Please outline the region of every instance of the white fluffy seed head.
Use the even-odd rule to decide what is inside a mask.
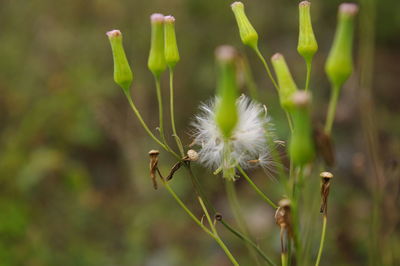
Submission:
[[[232,136],[229,140],[225,140],[215,121],[215,114],[214,109],[218,99],[206,104],[200,105],[200,114],[198,114],[192,124],[194,141],[200,148],[198,152],[199,158],[199,162],[214,170],[227,167],[226,162],[231,162],[235,165],[239,165],[245,169],[260,166],[268,169],[270,160],[270,151],[267,141],[272,129],[269,118],[266,114],[262,105],[251,100],[247,97],[243,95],[237,99],[236,104],[239,116],[238,123],[235,128]]]

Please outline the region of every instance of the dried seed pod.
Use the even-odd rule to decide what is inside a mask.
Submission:
[[[324,214],[326,217],[327,213],[327,210],[328,198],[330,190],[330,181],[333,177],[333,174],[329,172],[322,172],[321,171],[320,176],[322,180],[321,189],[321,201],[322,199],[321,205],[320,212]]]
[[[150,176],[152,180],[154,189],[156,189],[158,188],[156,178],[156,173],[158,169],[158,159],[159,151],[157,150],[152,150],[149,152],[150,160]]]
[[[171,169],[169,174],[166,178],[167,181],[168,179],[168,181],[172,179],[174,174],[175,174],[176,171],[178,171],[182,164],[182,161],[178,161],[180,162],[175,163]]]
[[[287,243],[286,245],[287,238],[288,236],[293,237],[293,233],[291,223],[291,216],[290,212],[291,206],[290,208],[291,203],[289,199],[283,199],[278,203],[279,207],[276,211],[275,216],[276,223],[280,228],[280,233],[281,249],[282,253],[286,253],[286,249]]]
[[[280,226],[281,228],[286,229],[287,229],[290,235],[292,235],[291,224],[291,204],[290,200],[285,198],[280,201],[279,201],[278,205],[279,205],[278,209],[276,211],[275,216],[276,224]]]

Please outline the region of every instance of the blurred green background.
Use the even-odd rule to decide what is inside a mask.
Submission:
[[[148,172],[148,150],[158,148],[145,133],[132,113],[120,89],[113,83],[111,51],[105,32],[116,27],[123,32],[125,48],[134,72],[133,96],[145,119],[153,129],[158,124],[155,91],[152,77],[146,66],[150,37],[149,14],[156,12],[175,15],[177,34],[182,61],[176,67],[176,114],[177,126],[186,146],[190,143],[190,123],[200,102],[213,97],[215,87],[214,48],[221,44],[232,44],[248,56],[263,103],[267,104],[281,140],[287,137],[287,127],[273,88],[253,54],[241,44],[232,13],[227,0],[56,0],[1,0],[0,8],[0,265],[140,265],[153,266],[186,265],[230,265],[223,253],[213,240],[194,225],[163,188],[153,191]],[[400,0],[359,0],[360,12],[355,49],[356,71],[344,88],[338,109],[334,132],[338,160],[330,201],[330,216],[326,246],[322,261],[322,265],[400,265],[399,210],[400,93],[397,79],[400,75]],[[244,0],[250,18],[260,35],[262,51],[268,58],[277,51],[284,53],[299,84],[304,82],[305,69],[303,61],[296,51],[298,30],[297,1],[291,0]],[[316,123],[323,123],[330,88],[322,68],[334,34],[338,0],[312,0],[312,12],[315,32],[320,48],[315,60],[311,87],[314,94],[314,114]],[[273,213],[246,184],[239,180],[237,185],[243,211],[253,236],[263,249],[277,260],[279,255],[279,232],[273,220]],[[231,216],[222,179],[200,166],[194,165],[208,196],[228,220]],[[200,218],[201,214],[189,179],[182,170],[174,178],[171,185]],[[222,236],[242,265],[253,265],[244,246],[221,228]],[[254,180],[276,201],[281,195],[276,182],[261,171],[253,171]],[[168,154],[160,153],[161,168],[165,173],[174,162]],[[320,222],[317,214],[315,227],[312,258],[316,253],[320,231]],[[163,91],[167,97],[167,80],[164,76]],[[373,254],[380,259],[379,263],[370,260]],[[320,191],[314,191],[317,199]]]

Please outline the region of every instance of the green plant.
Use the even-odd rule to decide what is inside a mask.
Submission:
[[[243,95],[238,98],[237,71],[240,60],[236,50],[230,46],[221,46],[216,49],[216,58],[218,69],[217,97],[211,103],[200,106],[201,111],[193,123],[193,144],[197,146],[197,150],[189,149],[185,154],[183,145],[177,133],[174,120],[174,106],[173,71],[180,58],[174,28],[175,19],[171,16],[165,17],[161,14],[153,14],[151,18],[152,34],[148,68],[153,73],[155,80],[159,112],[159,136],[155,135],[144,121],[131,96],[130,89],[133,77],[122,46],[122,34],[117,30],[108,32],[114,59],[114,78],[116,83],[121,86],[133,111],[148,134],[167,152],[174,156],[177,162],[171,169],[168,175],[162,174],[158,166],[160,152],[154,149],[150,153],[150,175],[156,190],[158,178],[178,204],[200,228],[214,239],[234,265],[240,265],[219,234],[216,225],[219,221],[226,229],[244,242],[249,248],[254,250],[266,264],[275,265],[273,261],[252,239],[245,230],[238,231],[229,224],[210,202],[199,181],[191,169],[191,164],[198,162],[212,169],[215,175],[222,173],[231,199],[232,209],[238,209],[235,188],[232,184],[237,178],[243,177],[261,198],[276,211],[275,220],[280,229],[281,251],[281,265],[292,265],[295,258],[297,265],[308,265],[306,241],[302,236],[303,226],[301,218],[302,193],[307,179],[312,178],[321,172],[321,212],[323,216],[320,246],[315,265],[319,265],[321,259],[327,226],[327,204],[332,174],[326,171],[327,165],[315,159],[317,143],[314,138],[311,120],[312,103],[311,98],[310,80],[312,59],[318,48],[312,27],[309,1],[304,1],[299,4],[300,17],[298,51],[306,63],[306,83],[304,89],[299,89],[282,54],[276,54],[270,59],[276,75],[276,80],[258,46],[258,34],[246,16],[243,3],[235,2],[231,6],[237,22],[242,42],[253,50],[262,63],[269,78],[279,94],[281,106],[286,114],[291,133],[287,148],[290,160],[289,171],[278,171],[285,192],[278,204],[264,193],[251,179],[245,170],[254,167],[270,167],[271,161],[281,164],[283,159],[270,146],[275,140],[266,110],[260,103]],[[325,131],[320,133],[329,141],[340,89],[352,73],[352,40],[354,19],[358,7],[354,4],[342,4],[339,9],[339,20],[334,42],[326,64],[326,71],[332,86],[332,94],[326,121]],[[208,226],[191,211],[176,193],[169,183],[173,176],[181,167],[185,168],[193,183],[193,187],[198,196],[199,203],[207,220]],[[170,77],[170,111],[172,130],[178,149],[177,153],[167,142],[164,133],[163,99],[160,83],[161,74],[169,67]],[[236,219],[241,220],[240,211],[237,211]]]

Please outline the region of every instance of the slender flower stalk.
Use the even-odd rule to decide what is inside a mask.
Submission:
[[[171,125],[173,134],[173,138],[174,137],[179,150],[182,157],[183,157],[184,153],[184,150],[181,139],[180,139],[178,134],[177,133],[175,124],[174,105],[174,74],[173,69],[170,68],[169,71],[170,92],[170,107]]]
[[[164,143],[155,136],[151,131],[143,119],[139,111],[133,101],[130,94],[127,92],[126,91],[125,95],[128,101],[131,108],[138,119],[142,126],[151,138],[157,143],[164,149],[169,152],[179,160],[182,158],[177,154],[165,143]]]
[[[266,202],[272,207],[275,209],[279,207],[264,193],[260,190],[257,186],[246,173],[240,166],[237,166],[238,171],[239,171],[246,180],[257,193],[258,194],[260,195],[262,199]]]
[[[226,221],[223,218],[216,210],[214,206],[210,202],[206,196],[205,192],[204,192],[198,179],[191,169],[190,165],[185,165],[193,184],[193,187],[198,196],[202,199],[207,209],[211,211],[216,218],[216,220],[220,222],[228,231],[237,237],[246,244],[250,245],[265,261],[269,265],[274,266],[275,264],[260,248],[260,247],[249,238],[245,235],[240,232],[233,227]]]
[[[175,124],[174,103],[174,70],[177,63],[179,62],[180,58],[179,52],[176,39],[175,28],[175,18],[172,16],[167,16],[164,18],[165,48],[165,59],[169,70],[170,100],[170,110],[171,124],[173,135],[181,155],[184,156],[184,151],[182,143],[177,133]]]
[[[212,227],[212,231],[205,226],[203,224],[187,207],[175,192],[169,185],[168,182],[163,181],[163,183],[167,190],[181,207],[190,217],[200,228],[214,239],[223,250],[226,254],[227,256],[233,264],[234,266],[239,265],[238,263],[224,243],[216,232],[215,228]],[[202,205],[202,208],[204,208],[204,204],[201,200],[201,198],[198,198]],[[209,218],[208,211],[207,213],[207,218]]]
[[[175,157],[180,158],[166,143],[158,139],[151,131],[143,119],[139,111],[133,101],[131,97],[130,88],[133,79],[133,75],[124,51],[122,43],[122,33],[118,30],[113,30],[106,33],[109,39],[112,48],[114,65],[114,81],[122,88],[125,95],[128,101],[130,106],[137,117],[142,126],[152,139],[160,145],[164,149],[172,153]]]
[[[247,16],[244,9],[244,5],[241,1],[237,1],[233,3],[232,2],[231,7],[233,12],[237,23],[240,35],[241,40],[243,44],[252,48],[262,63],[266,71],[268,76],[276,89],[278,90],[278,86],[265,59],[261,53],[258,46],[258,34],[252,25]]]
[[[321,235],[320,244],[318,252],[317,259],[315,265],[315,266],[319,266],[323,250],[324,246],[325,238],[326,234],[327,220],[327,216],[324,215],[323,218],[322,232]]]
[[[228,200],[231,211],[232,209],[233,216],[239,228],[243,233],[243,235],[247,236],[248,237],[249,236],[249,232],[246,221],[245,221],[241,207],[239,201],[237,194],[236,187],[234,182],[225,182],[226,193]],[[249,254],[258,266],[259,265],[260,265],[257,255],[250,245],[246,243],[246,247],[248,250]]]
[[[163,106],[162,95],[160,86],[160,82],[161,74],[166,70],[167,66],[165,59],[164,42],[164,15],[156,13],[151,15],[150,19],[151,23],[151,44],[149,56],[148,61],[148,68],[153,74],[155,81],[159,113],[159,125],[158,129],[161,137],[164,143],[166,143],[164,132],[163,117]]]
[[[211,219],[211,218],[207,209],[204,204],[204,203],[200,197],[198,197],[198,199],[203,210],[204,214],[205,214],[214,236],[214,238],[224,251],[233,264],[233,265],[238,266],[239,266],[239,264],[233,256],[227,247],[224,243],[219,236],[215,226]]]

